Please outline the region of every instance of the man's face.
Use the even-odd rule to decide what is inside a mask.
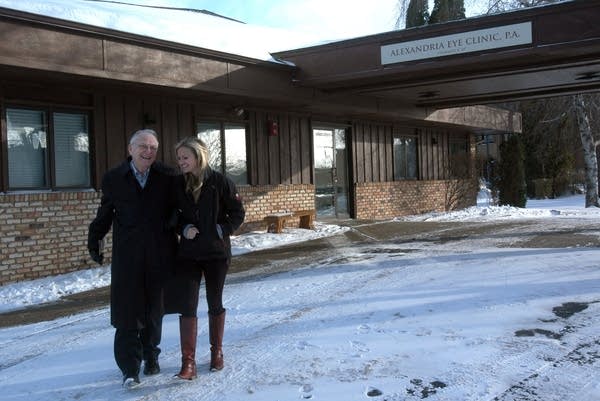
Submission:
[[[152,164],[156,159],[158,148],[158,142],[152,134],[142,134],[135,139],[135,141],[128,146],[128,150],[131,157],[137,170],[144,173]]]

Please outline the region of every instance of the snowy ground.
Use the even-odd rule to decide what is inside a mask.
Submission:
[[[0,330],[0,400],[173,400],[278,401],[304,399],[335,401],[370,400],[386,401],[409,400],[557,400],[600,401],[600,265],[600,248],[585,247],[549,249],[496,247],[486,239],[470,238],[450,244],[390,241],[338,249],[329,258],[293,271],[267,275],[231,277],[225,289],[225,305],[228,309],[224,347],[226,366],[222,372],[208,373],[208,347],[205,306],[201,304],[197,359],[201,375],[190,383],[171,378],[179,369],[179,347],[177,317],[169,314],[164,321],[160,376],[142,377],[143,385],[135,390],[123,390],[112,355],[112,335],[107,308],[52,321]],[[600,236],[599,210],[584,210],[582,196],[566,200],[530,202],[527,209],[479,207],[460,212],[412,217],[416,220],[465,221],[504,219],[540,219],[543,227],[586,225],[586,235]],[[30,292],[59,294],[70,283],[72,291],[89,288],[84,283],[108,274],[101,268],[98,273],[73,279],[73,275],[57,277],[41,285],[35,282],[0,288],[0,301],[6,311],[35,299]],[[261,233],[235,238],[237,249],[265,246],[276,246],[278,237],[264,236],[268,243],[261,245]],[[284,242],[302,239],[304,231],[289,231],[281,238]],[[320,236],[335,233],[339,228],[321,225]]]

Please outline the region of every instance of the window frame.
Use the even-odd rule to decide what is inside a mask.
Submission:
[[[92,113],[88,108],[66,107],[42,104],[4,103],[1,109],[3,147],[2,145],[2,166],[4,173],[2,179],[2,189],[6,192],[36,192],[49,191],[56,192],[76,190],[85,190],[93,188],[94,170],[92,150],[93,149],[92,132],[93,125],[92,118]],[[25,110],[44,113],[46,130],[46,145],[47,159],[44,164],[44,172],[46,185],[33,187],[19,186],[12,187],[10,184],[8,134],[8,109]],[[57,186],[56,165],[55,136],[55,126],[54,117],[55,113],[79,115],[84,115],[87,120],[88,152],[88,185],[83,185]]]
[[[419,180],[420,169],[419,168],[419,135],[403,134],[394,134],[392,137],[392,151],[393,181],[414,181]],[[415,151],[414,158],[415,168],[415,172],[414,177],[399,177],[396,175],[397,171],[397,166],[396,147],[395,143],[394,143],[396,139],[410,139],[415,141],[414,149]],[[408,151],[408,147],[407,146],[404,155],[404,170],[407,172],[411,170],[409,165],[410,159]]]
[[[227,153],[226,130],[229,126],[236,126],[244,129],[244,133],[245,147],[244,151],[245,163],[245,183],[239,183],[234,181],[237,187],[238,186],[250,185],[250,177],[249,166],[248,149],[249,135],[247,122],[241,121],[209,118],[198,118],[195,122],[195,134],[199,139],[200,129],[200,125],[204,124],[207,125],[213,125],[218,126],[219,130],[220,161],[219,172],[231,179],[233,177],[227,173]],[[216,166],[211,166],[212,168],[216,168]]]

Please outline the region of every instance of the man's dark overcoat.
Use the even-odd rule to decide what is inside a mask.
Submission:
[[[113,225],[111,277],[111,323],[115,328],[128,329],[141,329],[146,323],[147,304],[162,304],[162,299],[148,299],[148,297],[162,297],[162,285],[172,275],[173,261],[177,243],[174,228],[168,223],[174,210],[173,171],[156,161],[151,167],[145,187],[141,187],[135,177],[130,165],[131,157],[119,166],[108,171],[103,178],[101,203],[95,218],[89,226],[88,247],[94,247],[106,234]],[[162,310],[153,312],[162,316]]]

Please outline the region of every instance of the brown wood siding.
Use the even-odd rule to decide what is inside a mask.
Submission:
[[[291,184],[291,159],[290,146],[291,140],[290,140],[289,117],[286,115],[281,115],[279,118],[279,136],[280,140],[279,145],[281,181],[282,184]]]
[[[366,171],[370,172],[369,173],[370,182],[378,182],[378,176],[377,171],[375,167],[378,164],[376,163],[377,157],[377,143],[375,138],[377,131],[377,127],[369,124],[368,134],[368,138],[365,138],[365,144],[368,150],[368,153],[366,158],[368,163],[368,167]]]
[[[353,159],[352,171],[356,182],[384,182],[393,180],[393,159],[392,150],[393,142],[392,131],[392,126],[365,122],[357,122],[353,124],[351,136],[351,147]]]
[[[369,124],[365,124],[363,132],[363,139],[364,152],[365,174],[365,182],[373,182],[372,153],[371,132],[372,126]]]
[[[253,169],[252,176],[257,177],[251,183],[255,185],[266,185],[269,183],[268,170],[269,168],[267,152],[268,152],[267,146],[266,127],[266,113],[260,112],[256,113],[253,113],[253,119],[251,119],[252,132],[251,130],[252,138],[251,140],[256,144],[256,153],[252,155],[253,159]]]
[[[442,180],[449,179],[449,161],[450,135],[470,135],[467,133],[457,133],[442,129],[424,128],[418,128],[414,130],[418,139],[418,158],[419,180]],[[397,131],[397,134],[403,135],[402,131]]]
[[[380,164],[380,160],[382,155],[380,152],[380,145],[379,136],[380,130],[380,126],[371,126],[371,150],[372,172],[372,182],[379,182],[381,181],[380,177],[381,173]],[[382,148],[381,152],[383,152]]]
[[[179,139],[196,133],[195,124],[207,116],[227,119],[227,107],[171,97],[158,97],[156,93],[120,92],[98,92],[93,95],[83,93],[80,98],[69,95],[67,100],[79,106],[89,98],[93,99],[92,125],[90,130],[93,168],[93,186],[99,188],[102,175],[108,169],[121,163],[127,155],[127,145],[129,137],[135,130],[146,127],[158,130],[161,146],[158,158],[170,165],[177,165],[173,147]],[[291,113],[246,110],[248,173],[249,185],[313,184],[313,148],[312,125],[310,117]],[[349,150],[353,182],[393,182],[393,133],[402,133],[418,136],[419,179],[424,180],[444,179],[448,176],[445,170],[449,146],[449,132],[445,129],[398,127],[370,121],[356,121],[350,132]],[[267,119],[272,119],[278,123],[278,136],[269,136],[267,130]],[[3,188],[7,187],[7,172],[5,167],[2,172]],[[2,166],[6,166],[6,149],[2,149]],[[61,106],[69,108],[63,95]],[[431,143],[434,137],[437,143]]]
[[[389,182],[393,181],[394,177],[393,147],[393,131],[391,127],[386,130],[386,137],[385,135],[386,140],[385,144],[386,164],[386,173],[385,182]]]
[[[423,130],[424,133],[423,138],[423,148],[426,155],[425,159],[426,163],[424,166],[424,174],[425,172],[424,179],[427,180],[434,180],[434,157],[431,145],[431,139],[432,137],[431,132],[428,128],[427,130]]]
[[[124,123],[125,135],[127,142],[132,133],[139,129],[143,128],[143,106],[142,99],[138,97],[126,96],[124,105],[125,109],[124,118]]]
[[[365,179],[366,182],[372,182],[373,180],[372,152],[372,148],[371,135],[372,125],[366,124],[363,131],[364,137],[363,145],[364,147]]]
[[[257,121],[256,117],[256,113],[250,112],[247,114],[249,115],[248,119],[246,136],[247,140],[247,153],[248,161],[247,159],[248,173],[248,180],[250,184],[257,185],[259,181],[258,176],[258,146],[256,132],[257,131],[256,127]]]
[[[106,109],[105,97],[96,95],[94,98],[94,112],[90,133],[90,153],[92,168],[92,185],[98,187],[100,186],[102,176],[102,172],[106,171],[108,164],[108,153],[107,142]]]
[[[271,184],[281,183],[280,164],[281,164],[280,155],[280,147],[279,149],[280,140],[279,136],[271,136],[267,133],[269,126],[268,128],[269,120],[279,125],[278,116],[269,113],[267,116],[267,125],[262,134],[267,136],[267,150],[269,165],[269,179],[268,183]]]
[[[425,179],[425,169],[423,168],[425,161],[426,156],[424,140],[423,133],[421,129],[415,129],[408,134],[417,134],[417,153],[418,161],[417,159],[418,166],[418,170],[417,175],[419,181]]]
[[[176,159],[174,147],[179,139],[177,104],[173,101],[168,100],[163,103],[160,111],[161,119],[161,127],[159,132],[161,133],[161,146],[163,155],[163,159],[167,164],[174,165],[176,164]]]
[[[295,119],[289,119],[288,122],[289,126],[290,144],[290,156],[291,178],[291,184],[299,184],[303,182],[302,172],[302,145],[300,133],[302,132],[299,121]]]
[[[359,124],[354,124],[352,128],[351,133],[352,152],[351,159],[353,160],[352,169],[355,182],[364,182],[364,158],[361,157],[362,141],[361,139],[362,131],[360,128]]]
[[[456,137],[465,138],[467,141],[471,135],[467,132],[461,131],[452,131],[445,129],[404,127],[396,126],[390,134],[386,138],[386,148],[381,157],[386,157],[386,164],[388,171],[385,176],[387,181],[393,181],[393,136],[416,136],[417,140],[417,148],[418,180],[443,180],[451,178],[449,172],[449,157],[451,138]]]
[[[8,163],[7,156],[7,150],[5,147],[7,143],[7,130],[5,116],[5,105],[3,100],[4,96],[3,89],[0,85],[0,167],[1,171],[0,178],[0,191],[8,187],[8,171],[7,167]]]
[[[385,148],[386,144],[385,137],[385,127],[380,126],[377,127],[378,151],[379,161],[378,159],[379,164],[378,169],[379,173],[378,182],[386,182],[386,153]]]
[[[106,149],[108,150],[107,159],[107,169],[115,166],[123,160],[127,153],[126,150],[127,139],[125,133],[125,124],[124,120],[125,108],[122,96],[116,95],[107,95],[106,98]],[[105,171],[100,171],[101,176]]]
[[[99,187],[101,178],[106,170],[119,164],[127,155],[127,144],[129,137],[135,130],[145,127],[156,129],[160,137],[160,159],[171,165],[175,165],[174,145],[181,138],[196,134],[195,124],[208,116],[226,121],[234,121],[228,111],[231,106],[166,95],[162,97],[158,91],[141,91],[124,88],[103,88],[94,92],[70,90],[68,96],[57,95],[62,107],[68,108],[71,102],[77,108],[89,101],[89,108],[93,108],[91,136],[93,164],[93,179],[95,187]],[[314,184],[312,123],[309,115],[270,110],[254,110],[249,107],[246,111],[248,174],[249,185]],[[387,123],[359,120],[353,123],[350,130],[349,151],[353,182],[393,182],[393,133],[417,134],[418,140],[419,179],[424,180],[444,179],[448,175],[443,171],[446,164],[449,144],[449,130],[440,128],[393,127]],[[272,119],[278,123],[278,136],[269,136],[267,130],[267,119]],[[6,149],[2,149],[3,167],[6,163]],[[2,175],[5,189],[7,172],[4,168]],[[19,93],[28,93],[14,89],[10,93],[14,96]],[[434,137],[438,144],[431,144]]]
[[[442,136],[442,150],[443,148],[441,163],[441,171],[440,169],[441,179],[445,180],[450,178],[449,169],[449,160],[450,138],[448,134]]]
[[[441,179],[440,168],[440,163],[441,153],[440,155],[441,142],[439,133],[434,131],[430,131],[431,133],[431,143],[433,166],[433,180],[437,180]]]
[[[172,153],[171,149],[165,148],[165,138],[167,134],[162,128],[162,122],[161,103],[154,97],[144,98],[142,102],[142,106],[139,118],[142,120],[142,128],[146,128],[155,130],[159,137],[159,149],[157,155],[157,159],[165,161],[173,156],[170,154]]]
[[[366,153],[366,143],[368,139],[366,131],[366,124],[360,124],[358,130],[358,144],[357,148],[358,156],[357,154],[358,171],[360,179],[360,182],[368,182],[368,165]]]
[[[93,140],[96,158],[94,165],[96,172],[96,182],[99,187],[101,177],[106,170],[122,162],[128,155],[127,147],[130,136],[138,129],[147,128],[154,129],[158,133],[160,146],[157,158],[172,166],[176,166],[176,160],[174,147],[178,140],[195,134],[194,117],[194,104],[190,102],[179,102],[173,99],[161,99],[150,96],[111,94],[97,95],[94,110],[94,121]]]
[[[302,184],[314,184],[314,179],[313,146],[313,142],[312,127],[310,119],[306,117],[299,118],[298,124],[300,128],[300,148],[301,158]]]
[[[178,131],[177,136],[179,140],[191,135],[195,135],[197,132],[195,124],[196,122],[194,117],[195,115],[195,105],[191,103],[187,103],[183,102],[178,105]]]
[[[353,139],[354,149],[355,171],[355,182],[365,182],[365,169],[364,146],[364,124],[354,124],[354,131]]]
[[[312,184],[312,147],[310,121],[307,117],[272,112],[256,111],[250,111],[248,118],[248,162],[250,185]],[[278,124],[278,136],[269,136],[267,125],[270,119]]]

